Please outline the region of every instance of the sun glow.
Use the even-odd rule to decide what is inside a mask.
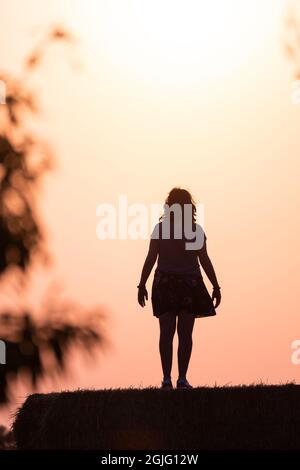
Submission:
[[[102,5],[101,12],[99,7],[101,3],[97,1],[89,21],[89,34],[94,36],[100,46],[104,48],[110,61],[126,73],[134,73],[144,80],[148,80],[164,83],[184,83],[205,78],[211,80],[224,78],[235,73],[237,67],[245,65],[250,55],[256,52],[262,44],[270,26],[270,2],[246,2],[242,0],[111,0]],[[274,0],[273,7],[278,7],[279,0]]]

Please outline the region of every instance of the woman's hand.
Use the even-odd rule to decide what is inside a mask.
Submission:
[[[215,301],[214,307],[217,308],[219,305],[221,301],[221,294],[220,287],[214,287],[213,289],[212,298],[213,302]]]
[[[143,286],[138,286],[138,303],[142,306],[140,307],[144,307],[146,303],[146,300],[148,300],[148,293],[145,285]]]

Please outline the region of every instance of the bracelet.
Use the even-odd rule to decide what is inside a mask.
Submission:
[[[213,290],[220,290],[221,288],[218,284],[217,286],[213,286]]]
[[[145,288],[145,284],[140,284],[136,287],[139,288]]]

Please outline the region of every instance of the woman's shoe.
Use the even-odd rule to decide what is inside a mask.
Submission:
[[[189,383],[186,379],[178,379],[177,382],[177,389],[193,389],[193,386],[190,384]]]
[[[168,390],[169,390],[173,389],[173,385],[171,379],[166,379],[162,381],[161,385],[161,389]]]

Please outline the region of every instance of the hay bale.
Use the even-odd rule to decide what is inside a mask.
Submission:
[[[298,431],[300,420],[300,387],[293,385],[287,386],[270,386],[215,388],[200,388],[189,391],[162,391],[158,389],[133,389],[68,392],[30,395],[17,415],[13,428],[18,449],[86,449],[107,450],[130,449],[134,450],[167,449],[293,449],[300,449],[300,435]]]

